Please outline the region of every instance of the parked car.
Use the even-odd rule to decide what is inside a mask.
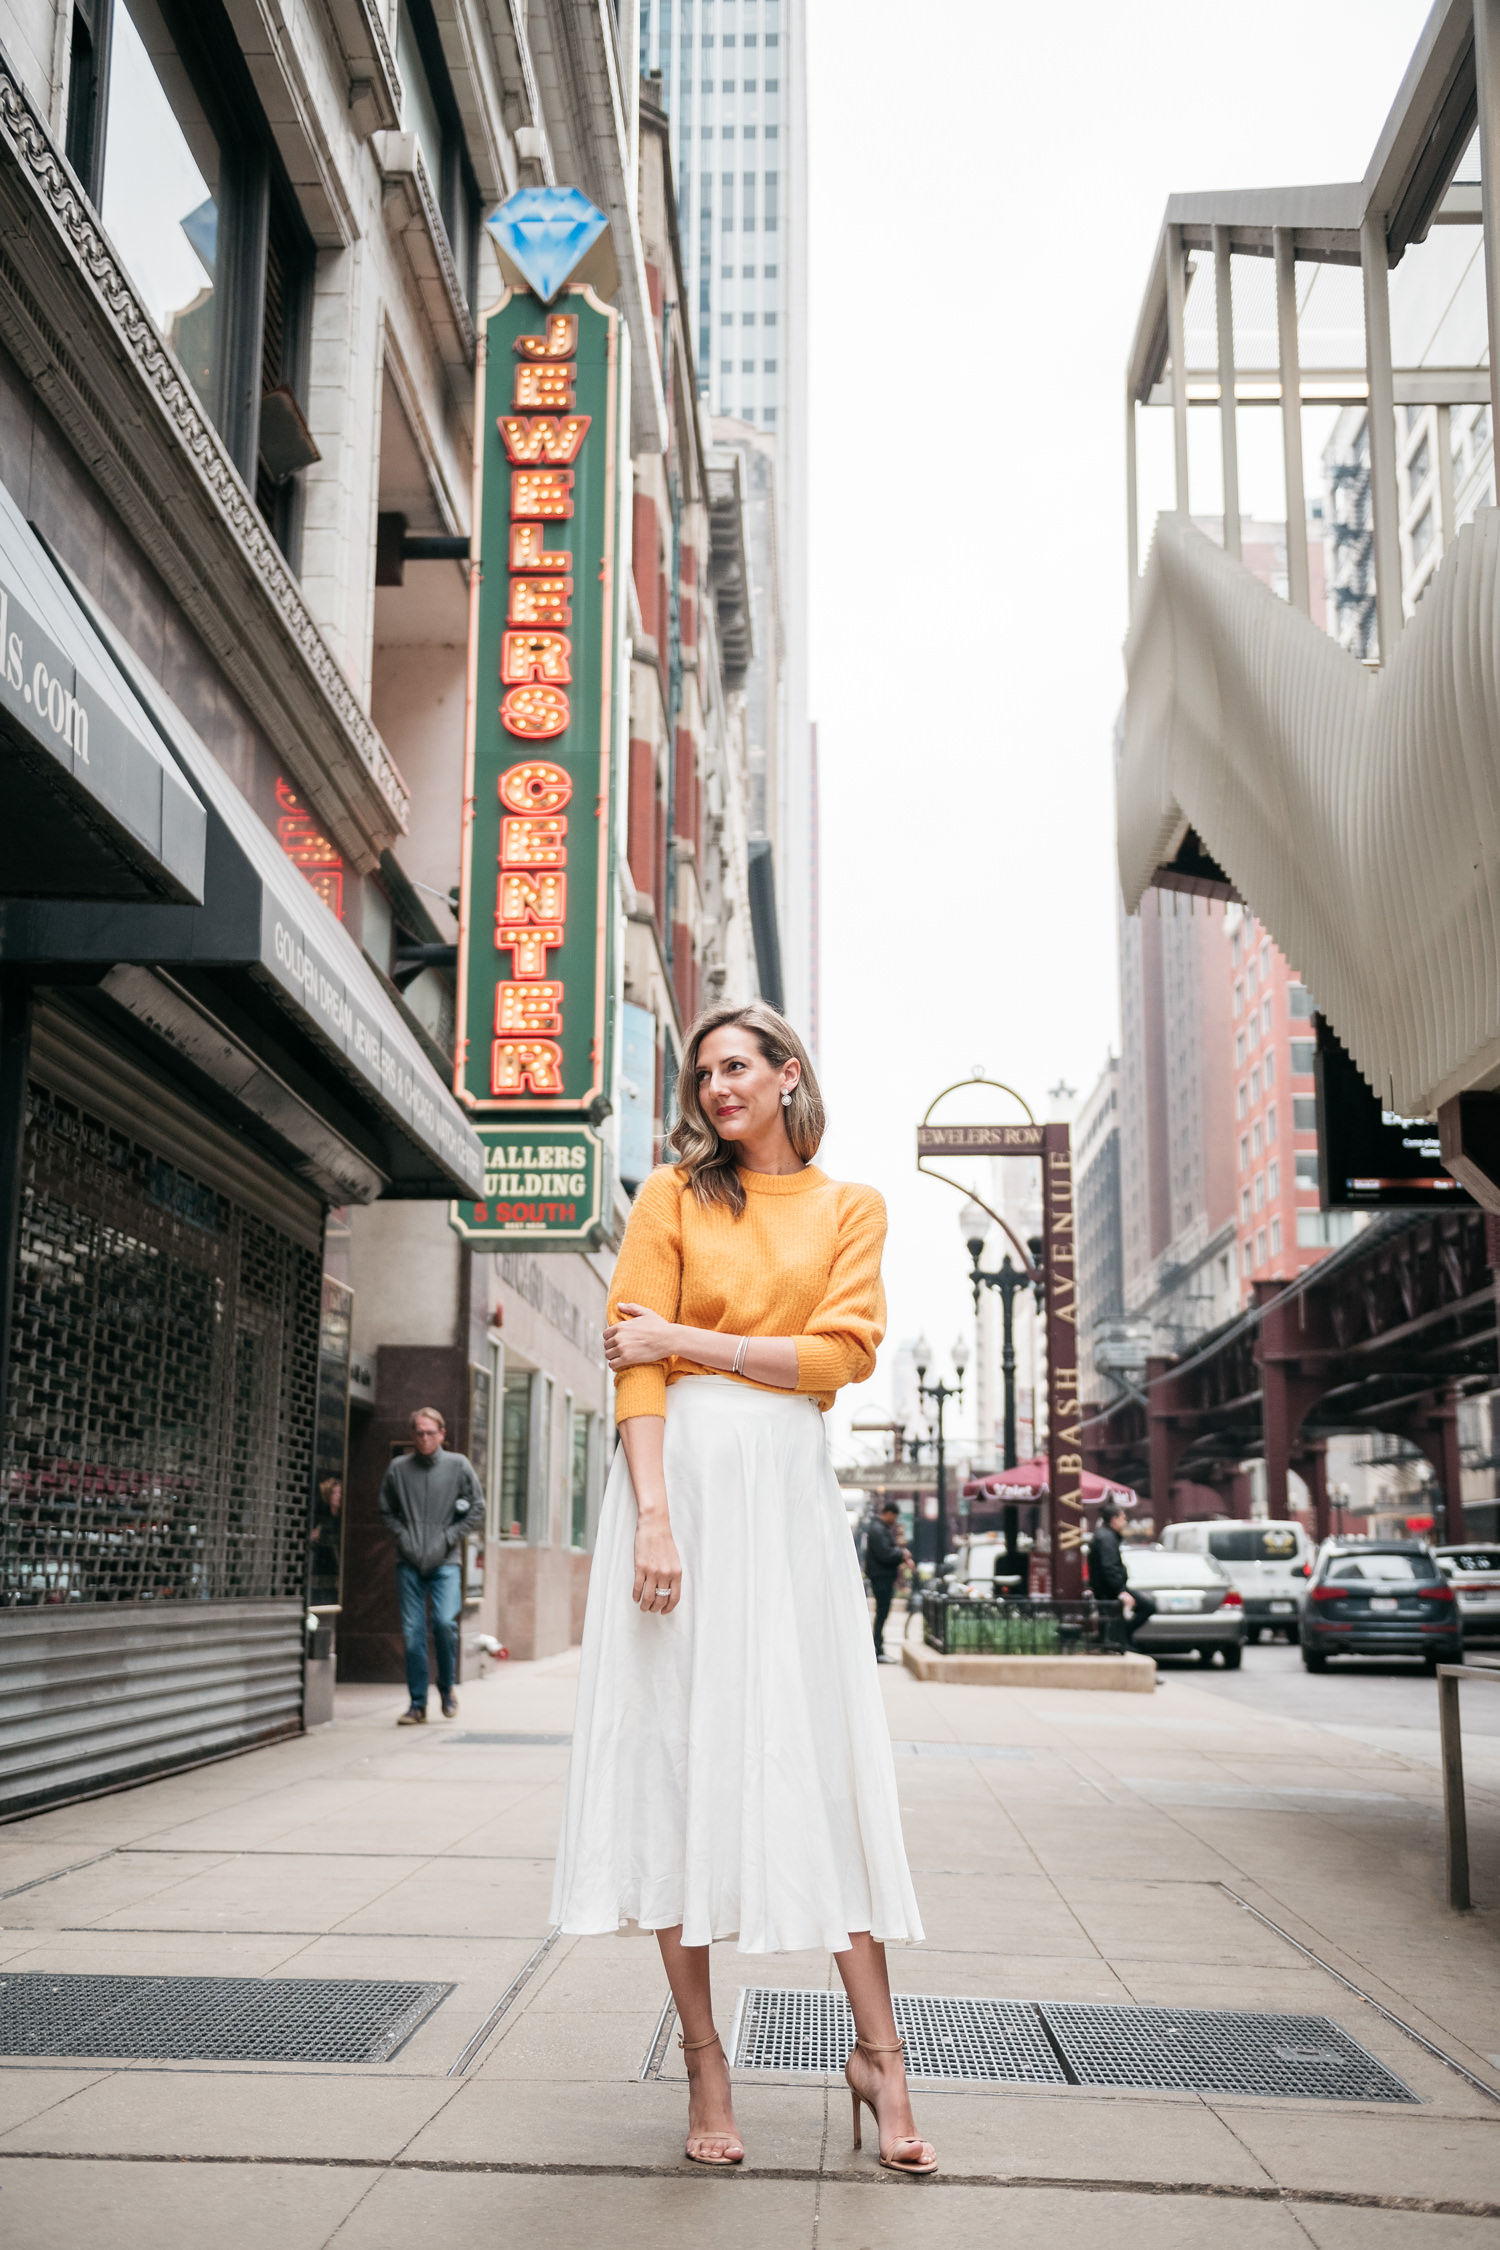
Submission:
[[[1332,1655],[1407,1655],[1423,1658],[1430,1670],[1440,1663],[1463,1660],[1463,1620],[1452,1581],[1441,1571],[1429,1546],[1418,1540],[1333,1540],[1324,1543],[1314,1567],[1301,1624],[1302,1661],[1309,1672],[1321,1672]]]
[[[1158,1613],[1133,1636],[1132,1645],[1139,1653],[1151,1655],[1197,1652],[1205,1663],[1217,1652],[1226,1668],[1239,1669],[1242,1659],[1245,1608],[1240,1594],[1211,1555],[1175,1551],[1161,1546],[1142,1547],[1126,1544],[1123,1553],[1129,1586],[1153,1597]]]
[[[1005,1550],[1003,1539],[997,1534],[979,1534],[966,1541],[961,1541],[946,1559],[945,1590],[954,1596],[987,1599],[1002,1599],[1024,1596],[1027,1582],[1025,1553],[1018,1555],[1016,1568],[1007,1576],[1005,1570]]]
[[[1313,1547],[1301,1525],[1291,1520],[1240,1521],[1224,1519],[1171,1525],[1164,1530],[1163,1543],[1170,1550],[1206,1553],[1215,1559],[1243,1599],[1246,1641],[1259,1642],[1263,1631],[1280,1632],[1289,1642],[1297,1642]]]
[[[1492,1545],[1438,1546],[1432,1551],[1437,1564],[1454,1586],[1465,1637],[1470,1640],[1500,1637],[1500,1546]]]

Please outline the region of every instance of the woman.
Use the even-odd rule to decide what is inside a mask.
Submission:
[[[656,1170],[637,1195],[614,1277],[606,1335],[621,1441],[608,1482],[591,1576],[569,1785],[552,1912],[565,1932],[605,1933],[629,1919],[657,1934],[680,2023],[690,2083],[687,2156],[704,2164],[740,2163],[727,2062],[712,2021],[708,1944],[734,1936],[745,1953],[831,1949],[850,2000],[857,2038],[846,2069],[859,2147],[862,2102],[875,2116],[883,2166],[931,2173],[937,2159],[915,2132],[889,1992],[884,1942],[920,1939],[862,1583],[820,1419],[837,1388],[870,1374],[883,1328],[884,1205],[875,1190],[833,1182],[810,1162],[823,1136],[824,1109],[805,1050],[784,1017],[760,1003],[708,1009],[691,1028],[681,1069],[675,1165]]]

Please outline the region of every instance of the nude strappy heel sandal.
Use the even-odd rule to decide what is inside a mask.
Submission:
[[[706,2155],[696,2153],[691,2143],[694,2138],[726,2142],[739,2139],[736,2134],[720,2131],[690,2137],[684,2148],[684,2153],[688,2160],[708,2166],[727,2167],[738,2165],[744,2161],[743,2145],[739,2146],[737,2152]],[[704,2040],[688,2043],[680,2033],[676,2042],[683,2053],[695,2052],[720,2044],[719,2036],[715,2034]]]
[[[935,2153],[927,2162],[897,2156],[894,2151],[906,2146],[919,2151],[925,2144],[921,2136],[916,2134],[899,2136],[893,2144],[893,2153],[888,2155],[879,2145],[880,2123],[874,2100],[859,2093],[848,2079],[848,2064],[845,2073],[853,2104],[853,2144],[855,2151],[862,2148],[862,2106],[867,2106],[876,2122],[878,2161],[882,2167],[898,2173],[923,2176],[936,2172],[937,2160]],[[872,2055],[893,2052],[904,2052],[904,2039],[882,2045],[856,2038],[855,2048]]]

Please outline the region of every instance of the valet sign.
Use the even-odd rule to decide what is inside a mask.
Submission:
[[[484,321],[479,349],[455,1092],[477,1124],[545,1113],[560,1120],[553,1140],[561,1147],[565,1120],[597,1119],[607,1089],[606,1008],[619,373],[618,317],[584,286],[561,286],[548,303],[524,288],[510,291]],[[502,1173],[574,1174],[587,1166],[539,1160],[498,1166]],[[587,1196],[520,1191],[499,1194],[499,1203],[577,1204]],[[542,1127],[532,1126],[531,1142],[550,1145]]]

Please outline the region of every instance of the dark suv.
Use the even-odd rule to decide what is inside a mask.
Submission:
[[[1331,1541],[1321,1548],[1308,1589],[1300,1629],[1303,1664],[1310,1673],[1324,1670],[1330,1654],[1420,1655],[1430,1667],[1463,1661],[1463,1626],[1453,1588],[1424,1542],[1392,1540]]]

